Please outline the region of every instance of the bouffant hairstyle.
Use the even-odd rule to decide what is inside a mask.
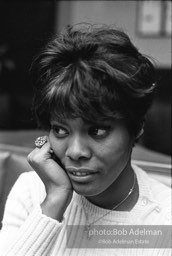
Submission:
[[[155,70],[151,60],[147,57],[139,52],[133,44],[127,34],[111,26],[104,26],[106,25],[97,26],[89,24],[78,24],[73,26],[68,26],[60,33],[53,38],[45,47],[33,62],[32,69],[36,75],[36,81],[34,101],[34,109],[38,123],[43,129],[50,129],[50,121],[55,118],[63,119],[64,118],[75,118],[79,117],[86,121],[94,123],[109,119],[116,119],[123,118],[129,131],[132,136],[137,136],[143,125],[146,113],[152,102],[155,86]]]

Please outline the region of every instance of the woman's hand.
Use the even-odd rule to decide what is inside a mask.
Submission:
[[[43,213],[53,218],[60,220],[62,219],[63,214],[65,211],[72,198],[73,190],[71,183],[68,176],[56,157],[54,155],[50,145],[48,137],[47,138],[47,142],[40,148],[35,148],[28,156],[28,162],[37,173],[43,182],[44,183],[47,194],[45,199],[41,205]]]

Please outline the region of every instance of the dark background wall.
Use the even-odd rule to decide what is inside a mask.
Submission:
[[[51,37],[54,32],[55,16],[55,12],[56,10],[53,1],[37,1],[33,2],[26,1],[24,2],[20,1],[14,2],[0,3],[0,64],[1,62],[0,76],[0,129],[21,129],[26,128],[26,129],[35,127],[35,123],[32,119],[30,110],[32,94],[33,90],[29,72],[32,61],[35,55],[46,42],[47,38]]]
[[[145,130],[141,140],[142,144],[148,148],[162,153],[171,155],[171,97],[172,73],[170,68],[161,68],[157,69],[157,86],[158,84],[157,90],[154,101],[147,116],[147,121],[145,126]]]

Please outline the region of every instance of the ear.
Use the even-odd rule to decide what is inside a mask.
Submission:
[[[144,129],[143,126],[135,138],[133,144],[133,148],[135,145],[136,144],[143,133],[144,131]]]
[[[142,127],[138,134],[137,133],[136,140],[139,139],[144,132],[144,127]]]

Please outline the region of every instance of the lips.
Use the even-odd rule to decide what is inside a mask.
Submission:
[[[76,177],[80,178],[89,177],[95,175],[97,172],[91,169],[83,168],[81,168],[69,167],[65,169],[68,171],[69,175],[78,178]]]
[[[83,172],[79,171],[72,171],[71,174],[75,176],[86,176],[90,174],[91,173],[87,172],[81,171]]]

